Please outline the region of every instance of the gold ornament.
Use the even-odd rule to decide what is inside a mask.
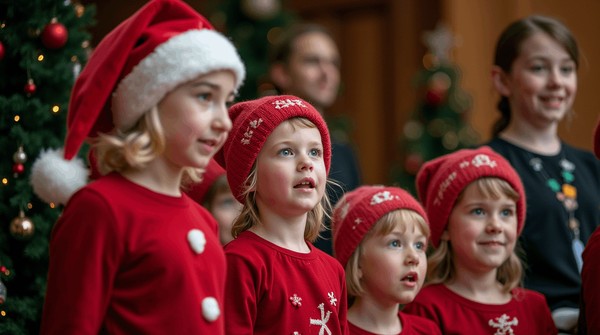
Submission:
[[[11,235],[17,239],[23,240],[31,238],[35,231],[35,227],[33,221],[29,218],[25,216],[23,211],[21,209],[19,216],[12,220],[10,227],[10,231]]]

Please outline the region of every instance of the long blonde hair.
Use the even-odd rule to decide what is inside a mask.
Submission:
[[[427,284],[451,283],[456,277],[453,261],[453,254],[451,241],[445,240],[441,240],[438,247],[429,255],[428,260]],[[516,287],[521,286],[523,275],[523,266],[514,249],[508,259],[503,262],[498,268],[496,278],[502,285],[504,292],[509,292]],[[482,178],[472,182],[485,198],[498,199],[503,195],[515,201],[519,200],[519,194],[505,180],[497,178]],[[454,203],[459,203],[462,198],[463,194],[462,191]]]
[[[138,170],[144,169],[148,164],[159,156],[164,153],[166,146],[166,141],[163,128],[160,121],[158,108],[155,106],[151,110],[144,114],[132,129],[125,131],[116,130],[110,134],[101,134],[92,141],[92,148],[95,152],[97,159],[98,170],[102,175],[107,174],[113,171],[119,172],[123,172],[131,169]],[[184,175],[186,180],[195,181],[201,181],[201,170],[192,168],[184,168]]]

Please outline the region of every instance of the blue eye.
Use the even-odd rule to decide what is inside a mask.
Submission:
[[[398,240],[394,240],[388,243],[389,246],[395,248],[401,247],[401,242]]]
[[[415,245],[417,249],[422,250],[426,250],[427,245],[425,244],[427,243],[421,242],[417,242]]]
[[[291,149],[287,148],[283,149],[282,148],[279,152],[279,155],[286,157],[293,155],[293,153]]]
[[[507,217],[513,216],[514,215],[514,211],[511,209],[505,209],[501,211],[501,215]]]
[[[321,150],[319,149],[311,149],[309,155],[310,153],[310,156],[316,157],[320,157],[321,155]]]
[[[475,215],[484,215],[484,210],[481,208],[473,208],[475,209],[471,210],[471,213]]]

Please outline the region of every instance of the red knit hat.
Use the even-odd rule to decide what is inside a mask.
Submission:
[[[223,175],[227,172],[213,159],[211,159],[208,164],[200,182],[193,184],[190,188],[186,193],[195,201],[200,204],[204,203],[206,195],[218,177]]]
[[[245,76],[245,68],[236,50],[230,41],[215,30],[206,19],[181,0],[152,0],[109,33],[97,46],[73,87],[70,101],[64,150],[45,152],[41,155],[53,154],[55,156],[37,164],[36,176],[31,176],[35,191],[41,199],[50,202],[66,203],[71,194],[87,182],[86,178],[76,181],[67,179],[74,173],[67,168],[61,172],[55,170],[68,163],[57,161],[61,156],[68,161],[74,157],[86,139],[102,133],[109,133],[115,129],[126,131],[133,127],[142,116],[161,101],[164,96],[179,85],[211,71],[227,69],[234,71],[236,90],[240,86]]]
[[[371,186],[361,186],[352,191],[346,193],[336,206],[333,213],[332,228],[334,255],[342,265],[345,268],[349,259],[370,229],[386,214],[395,210],[404,209],[415,211],[427,221],[427,217],[424,210],[414,197],[407,192],[397,187]]]
[[[594,136],[594,142],[593,144],[594,152],[597,158],[600,159],[600,119],[599,119],[596,126]]]
[[[425,163],[418,172],[416,180],[418,195],[429,216],[431,231],[431,241],[434,247],[438,247],[441,236],[447,225],[450,214],[460,193],[472,182],[478,179],[486,177],[495,177],[506,180],[519,195],[517,203],[517,230],[519,235],[522,231],[526,212],[526,202],[524,189],[520,178],[509,162],[486,145],[477,149],[464,149],[440,157]]]
[[[239,202],[243,203],[244,183],[249,175],[258,155],[271,132],[281,123],[291,118],[300,117],[306,118],[315,124],[320,133],[324,151],[324,161],[327,173],[329,172],[331,156],[331,147],[329,134],[326,122],[317,110],[307,102],[295,96],[286,95],[267,96],[254,100],[237,103],[230,108],[229,113],[233,126],[225,143],[220,151],[215,155],[215,159],[226,169],[228,181],[233,194]]]

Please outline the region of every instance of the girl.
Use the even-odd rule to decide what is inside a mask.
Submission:
[[[215,160],[211,160],[206,169],[202,181],[194,184],[187,192],[189,196],[204,207],[211,213],[218,223],[219,227],[219,237],[222,245],[229,243],[233,238],[231,231],[233,222],[240,212],[242,207],[240,203],[235,200],[228,184],[225,171]]]
[[[227,334],[346,334],[346,289],[343,270],[336,260],[311,244],[318,235],[328,202],[324,193],[330,164],[331,148],[327,126],[321,115],[308,103],[294,96],[270,96],[237,104],[230,109],[233,128],[217,160],[226,168],[228,181],[234,195],[244,206],[232,229],[234,240],[225,246],[228,274],[227,278],[225,312],[227,319]]]
[[[232,44],[223,36],[215,32],[204,18],[180,0],[156,0],[150,2],[116,28],[98,45],[74,87],[69,107],[68,128],[64,151],[64,159],[73,159],[86,137],[90,137],[98,166],[92,166],[104,175],[81,189],[71,197],[53,231],[50,243],[50,259],[41,334],[193,334],[224,334],[223,305],[224,301],[225,257],[216,235],[217,225],[208,212],[180,191],[181,180],[188,177],[198,179],[213,155],[223,144],[231,125],[226,108],[244,77],[244,67]],[[56,180],[44,180],[60,159],[48,153],[37,162],[36,188],[39,192],[46,185],[53,186],[45,195],[60,191]],[[54,175],[66,182],[73,174],[63,171]]]
[[[501,96],[498,106],[501,116],[495,126],[494,137],[488,145],[507,159],[514,167],[522,179],[528,197],[527,201],[528,215],[526,225],[520,240],[528,265],[524,280],[525,287],[541,292],[545,295],[559,329],[573,333],[577,321],[581,282],[581,252],[590,235],[600,223],[600,164],[591,153],[573,147],[562,141],[558,134],[559,123],[570,114],[577,91],[577,74],[579,55],[577,43],[570,31],[561,23],[551,17],[531,16],[513,23],[504,30],[497,43],[492,78],[493,84]]]
[[[333,217],[333,231],[335,256],[345,268],[349,296],[354,300],[348,311],[348,323],[350,334],[357,335],[382,334],[419,334],[430,335],[441,334],[439,328],[430,320],[420,317],[398,312],[401,305],[411,302],[423,285],[427,267],[426,258],[427,240],[430,233],[425,213],[421,206],[410,194],[396,187],[370,186],[362,186],[345,195],[335,207]]]
[[[417,174],[417,188],[420,199],[424,203],[431,227],[431,241],[435,249],[429,259],[427,284],[413,302],[405,307],[406,312],[424,316],[433,320],[438,324],[443,334],[533,334],[540,335],[557,333],[543,295],[519,287],[523,266],[514,251],[517,237],[522,232],[525,215],[525,195],[520,179],[507,161],[486,146],[476,150],[464,149],[427,162]]]

